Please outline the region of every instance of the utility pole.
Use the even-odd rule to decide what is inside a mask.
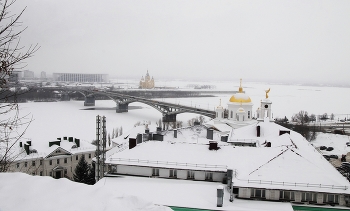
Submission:
[[[103,178],[105,170],[105,160],[106,144],[106,118],[104,115],[102,118],[102,155],[101,170],[101,174],[100,178]]]
[[[97,146],[95,154],[96,158],[96,166],[95,179],[97,183],[100,179],[100,138],[101,122],[101,118],[98,114],[98,116],[96,116],[96,148]]]

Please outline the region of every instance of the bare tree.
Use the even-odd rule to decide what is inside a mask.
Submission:
[[[301,125],[303,125],[309,122],[310,121],[310,117],[308,116],[308,112],[306,111],[300,110],[302,111],[300,111],[296,114],[293,115],[292,120],[292,121],[296,122]]]
[[[20,20],[20,18],[25,10],[25,8],[18,14],[12,14],[10,10],[16,0],[0,0],[0,116],[0,172],[8,171],[11,164],[17,159],[20,154],[18,150],[15,150],[18,141],[23,138],[23,136],[31,120],[27,116],[21,117],[19,114],[19,108],[17,102],[17,96],[21,94],[21,89],[14,88],[16,81],[16,76],[15,71],[20,70],[25,67],[24,61],[32,56],[38,49],[37,45],[27,47],[21,46],[20,41],[21,34],[25,31],[26,27],[22,27]]]

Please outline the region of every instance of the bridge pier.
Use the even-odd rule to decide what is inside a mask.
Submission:
[[[165,127],[167,126],[168,128],[169,124],[170,123],[175,123],[176,125],[176,114],[172,114],[168,115],[169,114],[165,114],[165,116],[164,114],[162,118],[163,126],[163,130],[169,129]]]
[[[70,95],[69,97],[68,93],[62,93],[61,96],[60,100],[63,101],[70,101]]]
[[[126,103],[122,104],[124,103],[117,103],[116,106],[116,113],[119,113],[128,112],[128,104]]]
[[[91,96],[86,96],[85,99],[84,106],[95,106],[95,96],[93,95],[89,95]]]

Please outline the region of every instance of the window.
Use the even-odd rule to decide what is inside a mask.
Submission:
[[[43,165],[43,160],[40,160],[40,165]]]
[[[194,171],[187,171],[187,178],[190,179],[194,179]]]
[[[88,158],[91,158],[91,154],[89,154]]]
[[[43,176],[43,171],[40,171],[40,176]]]
[[[294,192],[290,191],[280,191],[280,199],[285,200],[294,201]]]
[[[52,160],[50,160],[49,163],[49,165],[52,165]]]
[[[67,163],[67,158],[64,158],[64,163]]]
[[[252,189],[251,192],[251,197],[261,198],[265,198],[265,189]]]
[[[332,203],[339,203],[339,196],[334,194],[327,194],[327,202]]]
[[[233,111],[231,111],[231,118],[233,118]]]
[[[159,169],[152,169],[152,176],[159,176]]]
[[[214,180],[213,179],[213,173],[211,172],[206,172],[205,175],[205,180],[210,181]]]
[[[27,162],[25,162],[24,166],[27,167]]]
[[[60,159],[57,159],[57,164],[61,163],[60,162]]]
[[[19,168],[20,164],[18,163],[17,162],[16,167]]]
[[[67,169],[64,169],[64,174],[66,177],[67,173]]]
[[[218,117],[218,112],[216,112],[216,117]]]
[[[307,201],[311,201],[311,193],[307,192],[302,192],[302,199],[301,200],[306,202]]]
[[[252,118],[250,116],[250,111],[248,111],[248,119]]]
[[[35,161],[32,161],[32,166],[35,166]]]
[[[175,169],[171,169],[169,172],[169,177],[173,177],[176,178],[177,176],[177,170]]]
[[[78,155],[76,155],[76,160],[78,160]]]

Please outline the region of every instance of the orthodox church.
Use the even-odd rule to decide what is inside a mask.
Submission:
[[[142,77],[139,84],[139,88],[144,89],[151,89],[155,87],[154,79],[153,77],[151,78],[148,72],[148,69],[147,72],[144,78],[142,75]]]
[[[256,117],[253,116],[253,104],[250,97],[244,92],[242,85],[242,78],[240,82],[240,86],[238,92],[231,96],[226,109],[221,105],[221,100],[219,106],[215,109],[216,113],[216,118],[206,124],[207,126],[219,129],[220,125],[229,125],[230,127],[235,129],[238,128],[256,123],[259,121],[263,121],[266,117],[269,121],[273,121],[272,116],[271,108],[272,102],[268,98],[268,94],[270,90],[266,90],[266,98],[261,101],[261,105],[256,111]]]

